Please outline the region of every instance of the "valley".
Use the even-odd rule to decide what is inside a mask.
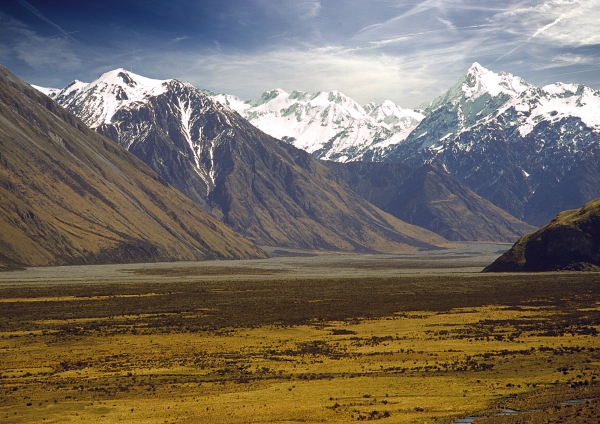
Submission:
[[[0,421],[5,422],[351,422],[371,420],[393,423],[449,423],[468,416],[486,417],[481,422],[514,422],[521,417],[537,423],[560,419],[569,422],[597,422],[600,366],[596,335],[600,324],[598,273],[488,274],[480,269],[510,247],[506,244],[472,243],[452,249],[392,255],[330,254],[271,248],[271,259],[36,268],[0,273]],[[531,411],[520,415],[492,416],[504,409]]]

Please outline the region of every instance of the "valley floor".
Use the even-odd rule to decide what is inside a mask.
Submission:
[[[389,423],[449,423],[468,416],[482,417],[476,422],[598,422],[600,415],[600,346],[597,335],[600,324],[600,273],[483,274],[479,271],[510,246],[489,244],[470,244],[455,250],[396,255],[343,255],[272,251],[279,256],[268,260],[45,268],[0,273],[0,422],[222,422],[352,422],[371,419]],[[505,410],[526,411],[520,414],[493,416]]]

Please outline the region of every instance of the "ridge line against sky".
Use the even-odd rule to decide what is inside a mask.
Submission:
[[[187,81],[199,88],[236,95],[244,99],[257,99],[262,92],[277,88],[310,92],[338,90],[362,103],[389,99],[405,107],[415,107],[438,96],[455,83],[473,62],[478,62],[496,72],[507,71],[535,85],[544,85],[558,81],[584,84],[600,90],[600,31],[597,22],[600,12],[600,0],[491,0],[484,3],[471,0],[344,0],[232,0],[210,1],[186,0],[139,0],[71,1],[4,0],[0,5],[0,62],[26,81],[40,86],[61,88],[75,79],[91,81],[104,72],[121,67],[151,78]]]

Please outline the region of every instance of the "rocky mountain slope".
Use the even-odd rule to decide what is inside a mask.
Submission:
[[[537,231],[523,237],[507,252],[484,270],[490,272],[539,271],[568,270],[600,270],[600,199],[596,199],[585,204],[582,208],[562,212],[552,221]]]
[[[418,168],[400,163],[354,162],[343,163],[326,162],[333,172],[356,192],[381,209],[405,221],[428,229],[441,235],[449,240],[464,241],[480,241],[513,242],[526,233],[532,232],[536,228],[517,219],[474,193],[467,187],[444,171],[427,164]]]
[[[600,180],[596,179],[600,149],[600,92],[584,86],[558,83],[540,88],[531,85],[519,78],[506,73],[496,74],[475,63],[458,83],[424,109],[425,117],[404,142],[377,153],[375,159],[396,162],[404,162],[417,166],[428,163],[446,170],[478,194],[515,216],[535,225],[542,225],[561,210],[581,206],[584,202],[600,195]],[[585,181],[578,181],[585,174]]]
[[[198,89],[175,80],[153,81],[119,69],[105,74],[89,85],[76,81],[54,96],[58,102],[79,116],[90,126],[135,154],[159,173],[164,179],[178,188],[232,228],[260,245],[353,251],[398,251],[445,246],[447,241],[434,233],[405,223],[373,206],[345,186],[336,183],[331,171],[307,153],[263,133],[230,108],[215,101]]]
[[[420,112],[402,108],[390,101],[386,101],[381,104],[370,103],[363,106],[338,91],[311,94],[297,91],[290,93],[277,89],[263,94],[258,100],[244,102],[235,96],[210,94],[214,99],[236,111],[255,126],[271,136],[285,141],[310,153],[317,158],[342,162],[354,160],[369,160],[374,152],[402,142],[424,117]]]
[[[264,252],[207,214],[134,156],[101,135],[87,128],[85,124],[49,98],[17,78],[4,68],[0,66],[0,263],[4,266],[49,265],[214,259],[255,258],[265,256]]]

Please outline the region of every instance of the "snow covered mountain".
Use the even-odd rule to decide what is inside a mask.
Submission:
[[[75,114],[90,127],[114,140],[147,163],[168,181],[198,203],[205,205],[207,196],[214,188],[216,175],[218,171],[213,158],[215,149],[219,143],[219,135],[208,122],[213,117],[218,121],[225,118],[220,115],[226,109],[214,102],[190,85],[174,80],[154,80],[131,73],[123,69],[117,69],[103,74],[90,84],[75,80],[62,90],[52,96],[59,104]],[[173,168],[171,160],[179,165]]]
[[[330,170],[309,154],[260,131],[228,106],[224,106],[193,86],[174,80],[153,80],[139,76],[122,69],[118,69],[104,74],[90,84],[75,81],[54,96],[57,102],[81,118],[87,125],[121,145],[148,164],[167,182],[175,186],[222,221],[257,244],[300,248],[372,252],[379,251],[390,252],[439,247],[448,243],[444,238],[422,228],[408,224],[383,212],[342,184],[338,184]]]
[[[337,91],[312,94],[296,91],[290,93],[277,89],[263,94],[258,100],[245,102],[235,96],[225,95],[213,95],[214,99],[233,109],[262,131],[308,152],[317,158],[344,162],[356,160],[369,160],[378,151],[403,141],[424,117],[420,112],[402,108],[390,101],[380,104],[370,103],[363,107],[352,99]]]
[[[425,117],[403,143],[389,147],[373,159],[394,162],[406,162],[414,165],[433,164],[444,169],[467,185],[477,193],[508,212],[534,225],[544,224],[561,210],[575,208],[600,195],[600,179],[596,180],[600,155],[600,92],[585,86],[559,83],[543,87],[535,87],[510,74],[504,73],[496,74],[475,63],[455,86],[428,105],[424,111]]]

